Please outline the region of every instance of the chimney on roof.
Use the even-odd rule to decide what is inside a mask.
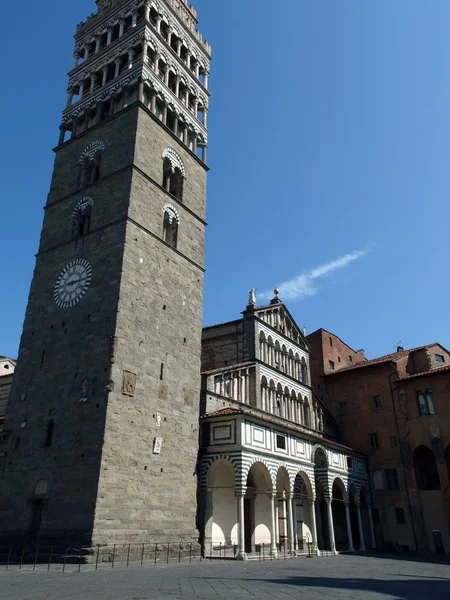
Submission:
[[[401,352],[404,351],[404,347],[403,347],[400,345],[398,345],[397,348],[397,352]]]

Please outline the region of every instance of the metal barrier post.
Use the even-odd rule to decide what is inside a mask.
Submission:
[[[23,564],[23,560],[25,551],[25,546],[23,546],[22,551],[21,557],[21,561],[19,569],[21,569]]]
[[[157,561],[157,556],[158,544],[155,544],[155,552],[154,561],[154,565],[156,565]]]
[[[39,550],[39,545],[36,550],[34,562],[33,571],[35,571],[36,567],[37,558]]]
[[[131,548],[131,544],[128,545],[127,563],[127,568],[129,567],[130,553]]]
[[[190,559],[189,561],[191,564],[192,560],[192,552],[193,548],[192,547],[192,543],[190,543],[190,547],[189,558]]]
[[[168,541],[167,548],[167,564],[169,564],[170,550],[170,544]]]
[[[145,544],[142,544],[142,548],[141,561],[141,566],[143,566],[144,557],[145,549]]]
[[[97,545],[97,549],[96,562],[95,570],[99,569],[98,568],[99,559],[99,555],[100,545]]]
[[[12,553],[12,548],[10,548],[8,554],[6,566],[6,570],[8,569],[10,561],[11,551]]]
[[[111,568],[113,569],[114,567],[115,558],[116,544],[114,544],[113,549],[112,566]]]
[[[65,572],[66,561],[67,559],[67,554],[68,548],[66,548],[64,555],[63,567],[62,572]]]
[[[50,570],[51,563],[53,551],[53,545],[50,550],[50,554],[48,563],[48,567],[47,571],[49,572]]]
[[[82,571],[81,570],[82,551],[82,547],[80,547],[79,555],[79,559],[78,572]]]

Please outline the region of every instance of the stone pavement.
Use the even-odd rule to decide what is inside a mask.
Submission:
[[[231,561],[178,564],[110,569],[105,568],[95,571],[84,566],[80,574],[72,567],[64,573],[55,571],[49,573],[42,567],[33,572],[30,567],[20,570],[16,567],[0,571],[0,600],[174,600],[178,599],[269,600],[328,600],[450,600],[450,563],[426,561],[410,558],[375,557],[365,556],[340,556],[324,558],[302,559],[284,561],[243,563]]]

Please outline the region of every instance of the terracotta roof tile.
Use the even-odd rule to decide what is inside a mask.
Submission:
[[[215,412],[209,413],[203,416],[202,418],[220,417],[221,416],[234,415],[243,414],[245,411],[242,409],[232,408],[230,407],[226,407]]]
[[[427,349],[438,344],[434,342],[433,344],[429,344],[393,353],[369,360],[366,360],[348,367],[343,368],[327,374],[328,375],[336,375],[340,373],[378,364],[388,363],[389,362],[403,357],[408,355],[413,352],[423,349]]]
[[[430,375],[437,373],[444,372],[448,370],[450,370],[450,364],[448,364],[441,367],[438,367],[430,369],[429,370],[417,373],[410,374],[400,378],[396,381],[401,381],[416,378],[418,378]]]

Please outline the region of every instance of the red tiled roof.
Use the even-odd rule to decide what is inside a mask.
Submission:
[[[232,321],[222,322],[217,324],[206,326],[203,327],[203,330],[207,329],[211,329],[217,327],[226,326],[224,325],[229,325],[241,322],[243,320],[241,319],[237,319]]]
[[[427,349],[431,347],[440,344],[434,343],[418,347],[393,353],[386,355],[370,360],[366,360],[348,367],[343,368],[327,374],[328,375],[336,375],[340,373],[358,369],[364,367],[391,362],[392,361],[403,357],[408,355],[413,352],[423,349]]]
[[[220,417],[221,416],[234,415],[243,414],[245,411],[242,409],[233,408],[229,407],[226,407],[215,412],[206,414],[202,418]]]
[[[439,367],[433,368],[423,372],[410,374],[400,378],[396,381],[401,381],[416,378],[418,378],[450,370],[450,364]]]
[[[247,362],[240,363],[222,367],[210,370],[204,371],[200,374],[205,375],[210,375],[215,373],[232,371],[233,370],[248,366],[254,365],[255,363],[251,361],[247,361]]]

